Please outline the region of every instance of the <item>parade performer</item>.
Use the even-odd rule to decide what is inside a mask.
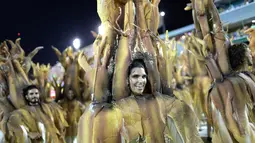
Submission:
[[[254,93],[254,84],[248,76],[236,74],[231,64],[232,56],[235,58],[244,58],[246,62],[237,61],[243,64],[248,64],[246,56],[239,57],[237,53],[229,55],[227,53],[243,47],[241,46],[243,45],[231,46],[226,38],[223,30],[219,15],[215,6],[212,0],[205,1],[199,0],[192,0],[193,6],[194,21],[197,33],[196,34],[197,38],[193,35],[186,37],[187,42],[193,45],[192,51],[200,61],[204,61],[209,74],[213,81],[211,88],[209,91],[207,103],[207,116],[210,120],[214,131],[212,141],[216,143],[235,142],[255,142],[254,125],[248,115],[252,114],[251,110],[246,110],[250,108],[255,109],[250,105],[254,105],[253,97]],[[235,65],[240,65],[236,62]]]
[[[73,143],[77,136],[78,127],[78,123],[80,118],[82,114],[85,109],[85,107],[77,98],[74,93],[72,89],[69,89],[68,93],[64,98],[64,99],[59,102],[59,103],[63,109],[66,113],[67,114],[66,119],[69,126],[66,128],[65,137],[67,143]]]
[[[107,37],[98,35],[94,43],[95,53],[94,68],[89,65],[85,56],[81,53],[78,59],[79,64],[84,70],[92,91],[92,102],[82,115],[79,122],[78,136],[77,141],[85,143],[98,142],[107,142],[111,143],[128,142],[174,142],[178,143],[191,142],[202,142],[196,129],[197,121],[194,112],[183,102],[170,95],[162,95],[162,87],[169,88],[167,84],[171,82],[161,82],[160,71],[169,74],[159,67],[160,63],[164,60],[158,60],[158,50],[156,43],[158,39],[154,30],[158,23],[158,19],[153,20],[152,17],[158,14],[157,8],[159,1],[135,0],[127,2],[125,6],[125,11],[120,11],[125,13],[123,30],[113,26],[113,30],[118,31],[118,36],[114,38],[116,51],[113,53],[109,53],[109,59],[105,59],[101,50],[107,46],[106,41]],[[134,21],[136,18],[136,24]]]
[[[23,93],[27,103],[27,105],[19,109],[12,112],[7,122],[8,133],[6,133],[10,135],[10,142],[52,142],[52,141],[57,142],[64,142],[64,128],[58,128],[59,122],[62,124],[60,125],[66,127],[69,125],[65,121],[65,119],[60,107],[58,105],[54,105],[54,109],[50,106],[40,101],[40,96],[39,89],[34,85],[30,85],[25,88]],[[53,113],[57,111],[59,113]]]
[[[29,78],[28,74],[31,68],[32,63],[31,58],[42,48],[37,48],[26,57],[24,52],[20,45],[20,39],[17,39],[15,43],[9,40],[8,42],[11,47],[10,49],[5,41],[0,46],[1,56],[0,54],[1,72],[1,80],[8,86],[1,86],[1,95],[3,95],[0,102],[1,110],[1,129],[5,136],[7,142],[19,142],[40,141],[40,142],[44,141],[48,142],[53,140],[56,142],[61,142],[64,138],[64,130],[67,126],[65,119],[65,114],[60,106],[53,102],[49,103],[45,103],[44,96],[40,96],[40,90],[44,90],[44,86],[48,84],[42,84],[40,89],[35,86],[36,85],[31,85],[32,81]],[[38,75],[34,75],[37,84],[41,83],[48,76],[41,73],[39,77]],[[44,91],[42,94],[46,94]]]

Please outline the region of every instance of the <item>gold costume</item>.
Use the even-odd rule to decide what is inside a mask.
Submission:
[[[81,53],[78,59],[78,63],[85,72],[85,75],[92,91],[91,97],[92,102],[87,108],[80,119],[78,133],[78,142],[87,143],[99,143],[103,142],[107,143],[134,142],[171,142],[181,143],[202,142],[196,129],[197,120],[193,111],[183,102],[176,99],[170,95],[161,95],[162,88],[166,89],[170,88],[168,80],[171,80],[171,73],[167,70],[162,68],[161,63],[168,63],[165,57],[160,57],[156,41],[160,40],[156,35],[158,25],[159,15],[158,8],[159,0],[152,1],[144,0],[122,1],[125,5],[125,12],[120,6],[119,17],[114,18],[118,23],[112,24],[113,29],[108,29],[113,33],[118,32],[118,38],[108,34],[98,35],[94,43],[95,52],[94,63],[95,67],[93,68],[89,65],[85,56]],[[129,87],[127,81],[130,80],[128,72],[130,65],[136,59],[140,59],[147,65],[139,71],[148,71],[146,81],[148,80],[144,93],[138,97],[131,95],[134,93],[131,89],[139,87]],[[102,4],[103,1],[97,1],[98,6],[103,6],[108,9],[104,12],[102,7],[98,7],[99,15],[102,21],[103,14],[108,15],[114,15],[118,14],[114,8]],[[112,53],[111,50],[106,50],[110,47],[107,38],[115,42],[116,53]],[[161,43],[165,51],[164,42]],[[120,29],[124,22],[123,30]],[[166,81],[160,81],[160,79],[166,79]],[[145,76],[143,74],[143,82]],[[112,11],[112,13],[107,12]]]
[[[214,129],[212,140],[212,142],[219,143],[227,143],[238,142],[242,143],[251,142],[255,142],[255,130],[253,121],[250,119],[249,115],[254,114],[251,109],[255,109],[250,105],[254,105],[253,96],[255,92],[253,89],[255,84],[248,75],[239,74],[232,69],[230,62],[229,51],[232,47],[228,43],[228,39],[226,39],[224,33],[218,12],[212,0],[203,1],[201,0],[192,0],[193,6],[194,21],[198,38],[193,35],[185,37],[189,44],[193,45],[192,53],[201,61],[205,64],[213,83],[209,91],[207,103],[207,116]],[[215,25],[212,27],[209,25]]]
[[[93,104],[92,102],[90,106],[89,106],[81,117],[79,122],[78,129],[77,142],[86,143],[120,143],[122,139],[121,134],[120,135],[123,122],[121,111],[113,105],[102,104],[92,105]]]
[[[34,76],[36,79],[37,84],[39,84],[43,95],[42,97],[38,97],[37,101],[43,100],[38,106],[30,106],[25,104],[25,98],[22,94],[22,89],[28,85],[31,85],[32,81],[28,78],[28,74],[31,68],[33,56],[42,48],[38,47],[26,56],[23,50],[20,45],[20,39],[16,39],[15,43],[9,40],[7,40],[11,47],[10,49],[6,42],[1,43],[0,48],[0,72],[1,76],[0,80],[4,82],[5,86],[1,86],[1,94],[0,107],[1,119],[0,117],[1,125],[0,127],[5,135],[5,142],[16,142],[20,143],[35,142],[64,142],[64,133],[65,129],[68,125],[65,119],[65,113],[60,106],[53,102],[48,104],[44,103],[46,97],[49,97],[49,84],[47,80],[47,76],[49,67],[37,65],[38,69],[33,66]]]
[[[55,126],[52,117],[51,112],[49,108],[46,104],[43,104],[39,106],[26,106],[11,113],[7,125],[9,131],[10,132],[6,133],[10,135],[10,142],[22,143],[31,142],[43,142],[42,129],[38,124],[38,123],[42,123],[44,125],[45,131],[45,141],[48,142],[54,141],[55,142],[61,142],[59,139],[58,135],[60,135],[58,130]],[[28,136],[26,138],[25,133],[21,126],[23,126],[26,131]],[[44,113],[49,113],[48,115]]]
[[[62,113],[61,109],[59,109],[58,105],[55,105],[42,103],[41,105],[35,106],[28,106],[28,105],[11,113],[11,114],[7,122],[7,126],[8,130],[7,134],[9,135],[8,139],[10,142],[25,143],[29,141],[32,142],[53,142],[60,143],[64,142],[64,137],[62,136],[63,134],[61,129],[55,121],[61,125],[61,127],[65,127],[68,125],[65,121],[64,116]],[[40,122],[44,127],[44,129],[40,126],[39,125]],[[23,128],[23,130],[21,126],[25,127]],[[43,134],[45,134],[44,138]]]
[[[196,128],[197,120],[195,115],[194,117],[194,112],[183,102],[173,97],[167,96],[158,93],[154,96],[151,94],[141,96],[141,97],[136,96],[132,96],[122,99],[116,103],[121,110],[124,122],[122,133],[125,142],[131,142],[136,141],[140,142],[153,143],[173,142],[178,143],[195,143],[203,142],[199,136],[198,132],[194,131]]]
[[[66,115],[66,120],[69,126],[65,129],[65,137],[68,138],[72,138],[72,141],[77,135],[78,123],[81,116],[85,108],[85,106],[81,104],[78,100],[75,99],[71,100],[65,99],[59,103],[61,107],[62,107],[65,112],[67,116]]]

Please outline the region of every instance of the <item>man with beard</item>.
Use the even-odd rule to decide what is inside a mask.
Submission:
[[[63,136],[63,132],[62,130],[58,128],[58,126],[55,121],[58,120],[62,120],[63,116],[62,114],[58,114],[57,118],[54,112],[57,110],[61,110],[60,109],[56,109],[52,110],[52,105],[47,104],[40,102],[40,93],[38,89],[35,85],[30,85],[23,89],[23,94],[24,98],[26,101],[27,105],[19,109],[12,112],[9,118],[7,125],[9,133],[9,138],[10,142],[15,142],[13,143],[20,142],[18,143],[30,142],[34,142],[38,143],[43,142],[53,142],[55,143],[64,142]],[[54,108],[59,108],[58,106],[54,106]]]
[[[31,85],[27,87],[28,88],[23,89],[23,93],[24,97],[27,102],[28,105],[31,106],[35,106],[39,105],[40,101],[40,98],[39,91],[35,85]]]

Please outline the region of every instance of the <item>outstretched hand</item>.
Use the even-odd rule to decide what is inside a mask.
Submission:
[[[195,26],[196,34],[205,42],[208,49],[212,55],[210,56],[215,58],[215,62],[216,62],[218,66],[220,71],[224,74],[229,74],[231,71],[231,65],[230,65],[227,53],[228,48],[229,44],[228,43],[228,39],[226,39],[225,34],[219,15],[218,11],[215,5],[214,4],[213,0],[192,0],[193,15],[193,19]]]

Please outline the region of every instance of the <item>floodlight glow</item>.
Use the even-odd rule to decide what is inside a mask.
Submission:
[[[80,39],[76,38],[73,42],[73,44],[74,48],[78,50],[80,48],[81,44],[81,43]]]
[[[160,16],[164,17],[165,16],[165,12],[163,10],[161,13],[160,11]]]

